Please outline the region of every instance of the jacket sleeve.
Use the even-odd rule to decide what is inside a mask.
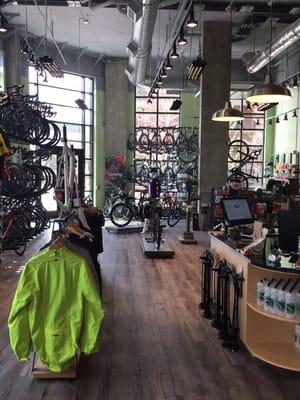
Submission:
[[[8,320],[8,324],[11,347],[19,361],[27,361],[29,355],[31,344],[31,338],[29,324],[29,314],[28,312],[31,300],[35,291],[33,278],[32,277],[32,269],[29,263],[27,263],[20,277],[14,298]]]
[[[88,265],[84,261],[84,267],[82,268],[81,281],[81,285],[83,304],[83,312],[84,314],[80,338],[80,347],[81,351],[87,354],[90,354],[98,351],[99,342],[98,340],[102,321],[104,317],[105,312],[101,301],[100,296],[92,277],[90,273]]]

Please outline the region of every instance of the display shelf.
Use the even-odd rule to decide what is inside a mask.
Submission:
[[[286,369],[297,371],[300,371],[300,351],[295,346],[293,342],[288,343],[276,342],[271,343],[269,342],[248,342],[247,347],[251,354],[256,357],[272,365]]]
[[[287,323],[300,324],[300,318],[293,318],[291,319],[274,314],[266,312],[263,308],[258,306],[250,301],[248,301],[247,304],[252,310],[268,318],[276,319],[277,320],[287,322]]]

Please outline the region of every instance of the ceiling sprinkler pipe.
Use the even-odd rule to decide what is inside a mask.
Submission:
[[[272,42],[270,47],[270,44],[266,45],[262,51],[256,56],[245,63],[248,73],[256,73],[266,65],[268,64],[271,58],[273,59],[297,42],[300,38],[300,18],[278,35]]]

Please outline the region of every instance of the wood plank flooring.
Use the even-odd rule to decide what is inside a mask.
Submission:
[[[234,354],[222,348],[209,321],[201,318],[198,308],[201,276],[199,257],[205,245],[205,235],[201,235],[199,245],[180,245],[177,238],[183,227],[170,230],[166,234],[177,253],[174,260],[151,260],[143,257],[139,243],[139,234],[115,235],[105,233],[104,240],[105,251],[101,258],[104,294],[103,299],[106,310],[106,316],[102,328],[100,353],[81,358],[77,380],[33,381],[30,375],[30,362],[22,364],[16,360],[10,349],[7,328],[7,318],[21,267],[47,239],[46,234],[34,241],[23,257],[18,258],[11,252],[4,253],[0,276],[0,400],[161,400],[271,400],[300,399],[300,375],[273,367],[253,358],[244,348]]]

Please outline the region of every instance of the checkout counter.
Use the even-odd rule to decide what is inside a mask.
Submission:
[[[280,315],[275,312],[266,311],[265,307],[258,304],[257,297],[257,287],[259,282],[264,280],[278,282],[294,282],[300,289],[300,271],[290,257],[278,257],[276,261],[269,261],[268,255],[264,253],[245,256],[241,254],[240,250],[234,247],[232,241],[226,241],[224,233],[210,233],[210,248],[216,262],[219,260],[224,260],[233,267],[236,272],[242,273],[243,279],[243,284],[242,295],[239,301],[239,318],[240,338],[252,355],[270,364],[290,370],[300,371],[300,348],[295,346],[295,331],[296,327],[300,322],[300,316],[287,317],[284,312]]]
[[[296,269],[295,264],[289,262],[289,258],[281,258],[281,265],[265,261],[263,256],[247,257],[243,255],[224,239],[213,234],[210,234],[210,248],[216,259],[225,259],[228,263],[232,265],[237,272],[242,272],[243,276],[243,290],[239,305],[240,311],[240,338],[252,355],[266,362],[276,366],[296,371],[300,371],[300,351],[295,346],[295,326],[300,323],[300,318],[289,318],[266,312],[263,307],[257,305],[256,294],[257,286],[257,282],[264,279],[276,279],[295,280],[300,279],[300,269]]]

